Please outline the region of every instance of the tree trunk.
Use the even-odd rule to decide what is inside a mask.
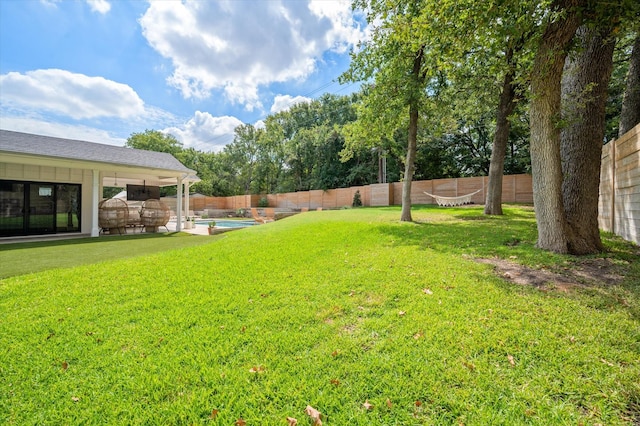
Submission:
[[[421,72],[424,55],[424,46],[422,46],[417,53],[413,61],[411,80],[411,91],[409,97],[409,119],[408,142],[403,185],[401,221],[412,221],[411,208],[411,190],[417,147],[417,137],[419,113],[419,107],[422,88],[425,77]]]
[[[619,132],[618,137],[622,136],[640,122],[640,33],[636,38],[634,44],[629,64],[629,67],[626,79],[626,85],[623,99],[619,125]]]
[[[561,96],[561,79],[567,48],[580,24],[580,20],[575,10],[577,1],[554,1],[554,9],[566,12],[558,21],[549,24],[544,32],[534,59],[531,82],[532,98],[530,112],[531,141],[530,146],[534,202],[538,233],[538,247],[560,253],[566,253],[569,251],[566,220],[563,206],[562,191],[562,169],[560,155],[560,130],[557,122],[560,116]]]
[[[605,110],[609,82],[613,66],[613,54],[616,40],[611,36],[610,29],[600,30],[584,26],[579,28],[576,34],[580,51],[573,57],[567,58],[562,81],[563,117],[568,124],[561,132],[561,153],[563,177],[563,204],[569,229],[568,238],[569,253],[580,255],[599,252],[603,250],[598,224],[598,204],[602,148],[605,129]]]
[[[414,170],[414,166],[417,148],[417,136],[418,114],[418,108],[416,105],[412,104],[409,111],[410,117],[408,135],[408,143],[404,177],[402,189],[402,204],[401,221],[412,221],[411,206],[411,189]]]
[[[494,136],[489,169],[488,185],[484,210],[484,214],[491,215],[502,215],[502,187],[504,168],[505,155],[509,137],[510,125],[509,116],[512,114],[515,107],[515,91],[513,86],[513,82],[515,71],[512,62],[514,50],[510,47],[506,52],[506,60],[509,68],[505,74],[497,112],[496,123],[496,128]]]

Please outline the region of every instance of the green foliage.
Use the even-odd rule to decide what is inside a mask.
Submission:
[[[605,140],[608,141],[618,138],[619,121],[623,98],[626,85],[626,78],[629,66],[629,62],[635,37],[640,33],[640,28],[637,33],[630,32],[622,36],[618,42],[614,54],[614,66],[609,87],[606,109],[606,121]]]
[[[119,193],[124,189],[120,187],[103,187],[103,197],[106,198],[111,198]]]
[[[261,197],[259,201],[258,202],[258,207],[267,207],[269,206],[268,199],[265,197]]]
[[[272,224],[227,233],[220,237],[166,238],[206,242],[199,246],[129,258],[118,249],[139,240],[128,237],[102,238],[96,243],[53,247],[49,244],[1,250],[3,266],[15,262],[33,268],[40,265],[30,260],[65,247],[76,249],[63,258],[76,259],[112,251],[119,259],[22,275],[0,281],[0,371],[0,422],[8,424],[233,424],[241,417],[249,424],[281,425],[287,416],[298,418],[299,424],[310,424],[303,411],[310,404],[323,414],[323,423],[341,425],[402,424],[629,424],[639,397],[640,267],[633,246],[607,235],[610,252],[604,255],[618,265],[626,280],[614,286],[579,287],[566,293],[547,287],[539,289],[509,283],[489,267],[472,261],[474,257],[497,257],[548,269],[571,268],[575,258],[543,252],[535,248],[535,225],[531,209],[505,208],[506,217],[484,218],[481,208],[414,208],[415,223],[398,223],[398,208],[363,209],[301,214]],[[166,237],[145,239],[149,248]],[[365,400],[374,406],[368,410],[363,407]]]
[[[146,130],[142,133],[133,133],[127,140],[125,144],[126,147],[152,151],[169,153],[175,155],[182,151],[182,143],[177,140],[172,134],[166,134],[156,130]]]
[[[362,207],[363,204],[361,199],[361,195],[359,190],[357,190],[354,195],[353,198],[352,207]]]

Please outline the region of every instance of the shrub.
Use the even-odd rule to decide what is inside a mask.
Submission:
[[[354,195],[352,205],[354,207],[360,207],[364,204],[362,204],[361,195],[359,191],[360,190],[357,190]]]
[[[266,197],[262,197],[259,201],[258,203],[258,207],[269,207],[268,199]]]

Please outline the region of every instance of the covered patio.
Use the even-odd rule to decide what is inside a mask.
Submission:
[[[195,171],[186,167],[170,154],[115,146],[90,142],[9,131],[0,129],[0,241],[21,240],[37,237],[87,236],[96,237],[100,236],[99,209],[104,187],[112,186],[148,192],[149,198],[158,192],[160,187],[177,186],[176,231],[181,231],[184,218],[189,211],[189,186],[199,180]]]

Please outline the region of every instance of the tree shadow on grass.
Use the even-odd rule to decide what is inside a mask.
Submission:
[[[379,232],[390,237],[391,244],[417,246],[424,250],[430,250],[492,265],[496,275],[504,279],[506,285],[525,285],[546,292],[570,295],[578,292],[591,295],[591,306],[604,310],[624,308],[634,319],[640,319],[640,248],[611,234],[603,233],[603,238],[607,251],[596,255],[584,256],[561,255],[536,248],[537,230],[531,215],[511,212],[504,216],[486,216],[477,211],[461,212],[457,210],[443,220],[439,217],[431,221],[427,215],[416,222],[380,226]]]

